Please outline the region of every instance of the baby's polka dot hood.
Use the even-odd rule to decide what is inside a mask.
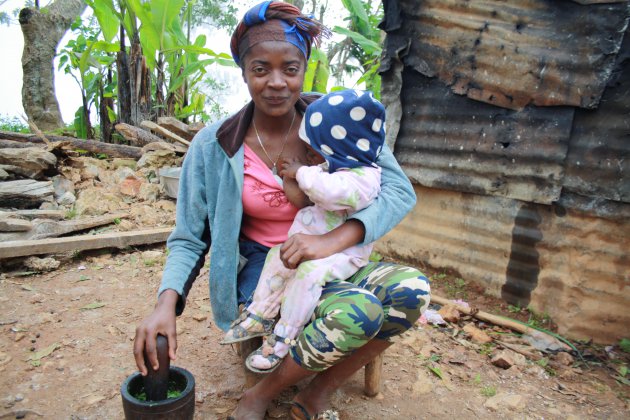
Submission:
[[[382,149],[385,137],[384,125],[385,117],[385,108],[378,100],[374,98],[372,92],[356,90],[344,90],[330,93],[322,97],[308,106],[300,127],[299,136],[327,160],[329,174],[341,169],[365,166],[378,167],[375,162]]]

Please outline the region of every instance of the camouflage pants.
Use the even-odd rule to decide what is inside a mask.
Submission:
[[[416,269],[391,263],[372,263],[362,269],[346,281],[333,281],[326,284],[315,312],[315,320],[308,324],[298,337],[296,346],[291,349],[291,355],[298,364],[311,371],[322,371],[337,363],[374,338],[386,340],[409,329],[427,308],[430,298],[430,289],[429,282],[425,275]]]

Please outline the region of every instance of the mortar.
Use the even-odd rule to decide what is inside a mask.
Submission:
[[[123,383],[121,387],[121,394],[125,419],[131,420],[167,419],[178,420],[192,420],[194,415],[195,401],[195,381],[193,375],[185,369],[170,365],[170,360],[168,356],[168,344],[166,338],[160,335],[157,340],[157,350],[160,367],[156,372],[148,362],[145,352],[145,363],[149,372],[144,378],[139,372],[130,375]],[[167,397],[168,388],[181,393],[173,398]],[[146,400],[137,398],[144,393]]]

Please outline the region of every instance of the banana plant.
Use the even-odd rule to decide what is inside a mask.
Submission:
[[[342,3],[349,13],[347,29],[336,25],[332,31],[347,37],[344,41],[335,45],[329,52],[328,56],[329,62],[336,61],[337,74],[350,73],[360,71],[362,75],[357,83],[365,83],[367,89],[373,91],[376,97],[380,99],[381,80],[378,71],[382,49],[381,44],[381,32],[377,24],[382,20],[383,14],[382,4],[378,2],[375,9],[371,0],[366,2],[359,0],[342,0]],[[351,64],[355,59],[360,65],[358,66]]]

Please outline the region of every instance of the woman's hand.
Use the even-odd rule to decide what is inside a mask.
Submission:
[[[340,226],[325,234],[321,235],[293,234],[280,248],[280,257],[286,268],[295,269],[302,262],[324,258],[342,251],[363,241],[365,230],[363,223],[355,219],[350,219]]]
[[[137,326],[135,335],[133,352],[137,367],[144,377],[148,372],[144,359],[144,353],[145,349],[150,363],[156,371],[159,367],[156,349],[156,340],[158,334],[164,335],[168,340],[169,356],[170,360],[175,360],[177,347],[175,307],[179,297],[178,293],[170,288],[161,293],[154,311]]]

